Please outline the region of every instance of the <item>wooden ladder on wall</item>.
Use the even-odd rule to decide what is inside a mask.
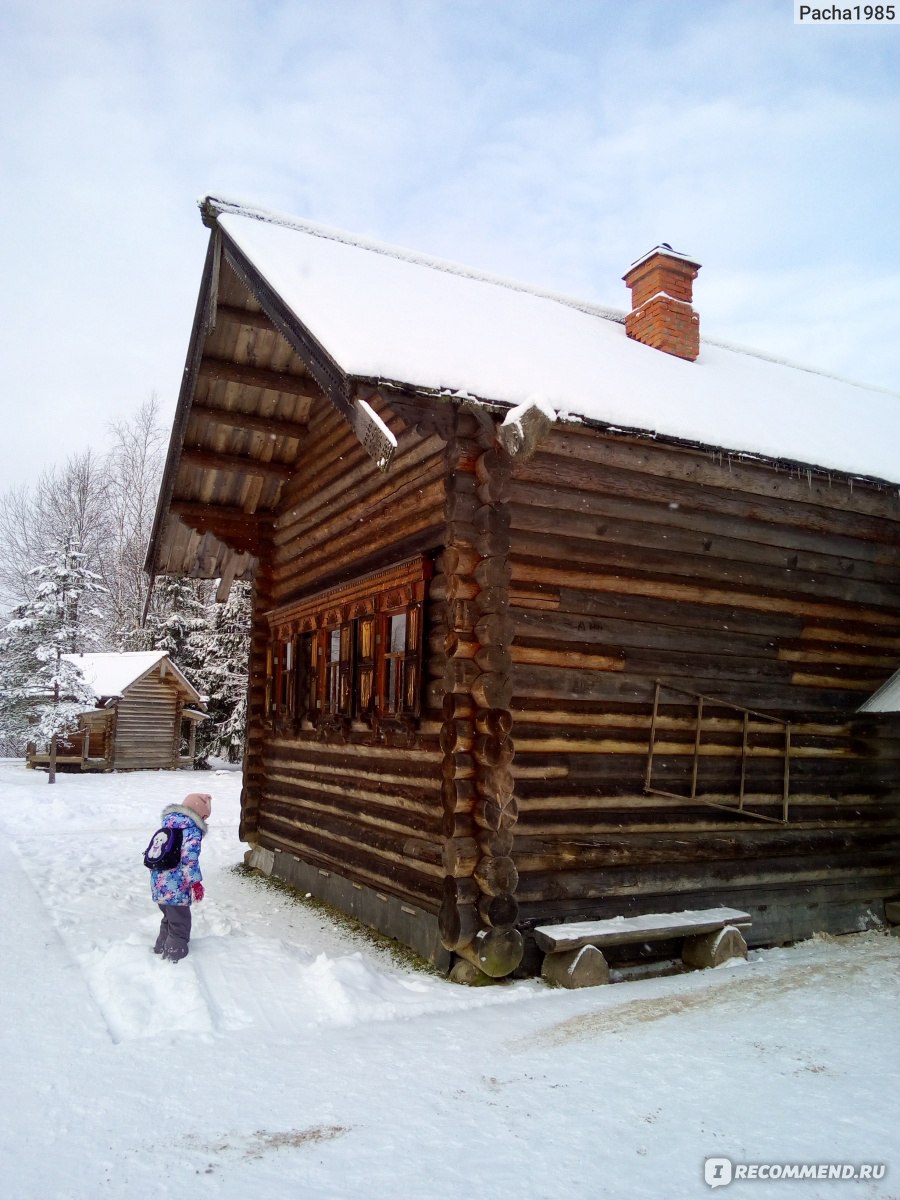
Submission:
[[[656,680],[644,788],[645,793],[693,801],[730,812],[737,812],[749,818],[779,824],[787,824],[789,816],[791,749],[791,723],[776,717]],[[703,742],[705,705],[728,710],[740,714],[740,728],[742,735],[740,759],[740,779],[737,804],[729,804],[711,800],[697,794],[699,767]],[[653,786],[654,757],[658,750],[658,730],[660,698],[664,691],[691,698],[695,703],[693,756],[690,793],[685,795]],[[783,730],[783,746],[779,749],[783,764],[781,801],[782,813],[780,818],[759,813],[746,807],[747,763],[752,754],[750,735],[751,718],[779,727]]]

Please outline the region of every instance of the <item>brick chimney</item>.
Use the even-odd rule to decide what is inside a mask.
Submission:
[[[632,293],[632,311],[626,316],[625,327],[628,336],[647,345],[691,361],[699,355],[699,316],[692,310],[692,285],[701,265],[663,242],[635,262],[623,278]]]

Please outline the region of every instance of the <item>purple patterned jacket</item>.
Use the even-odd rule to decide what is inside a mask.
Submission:
[[[208,828],[206,822],[195,812],[179,805],[170,805],[162,812],[162,826],[168,828],[179,828],[183,829],[182,855],[179,865],[167,871],[151,871],[151,885],[152,897],[155,902],[170,905],[183,906],[192,904],[191,885],[202,880],[199,862],[202,838]]]

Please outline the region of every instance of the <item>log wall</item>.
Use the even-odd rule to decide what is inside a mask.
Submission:
[[[342,730],[318,728],[306,719],[296,728],[275,727],[264,719],[266,649],[271,635],[265,612],[289,601],[421,553],[434,553],[442,545],[446,466],[443,439],[434,433],[421,434],[376,400],[372,401],[400,442],[390,471],[379,472],[342,417],[324,402],[314,409],[294,478],[285,489],[279,513],[267,532],[255,593],[251,655],[250,708],[241,836],[275,853],[276,873],[293,878],[288,862],[317,870],[324,881],[332,872],[376,897],[399,898],[406,919],[413,911],[436,915],[441,898],[440,697],[427,701],[415,728],[380,728],[357,720]],[[387,923],[385,932],[404,936]],[[425,640],[431,637],[426,610]]]
[[[514,852],[519,878],[517,897],[524,924],[724,903],[754,910],[757,941],[794,937],[802,927],[847,927],[866,906],[900,890],[900,733],[886,722],[853,720],[854,711],[900,664],[900,502],[892,491],[616,438],[571,426],[554,428],[533,458],[517,466],[509,494],[515,783],[519,810]],[[791,802],[788,825],[778,826],[644,790],[655,680],[792,720]],[[696,787],[701,797],[734,805],[740,777],[741,719],[733,710],[708,706]],[[660,712],[653,785],[689,797],[696,727],[693,702],[669,692]],[[783,738],[768,725],[753,721],[747,779],[749,805],[762,816],[780,817]]]
[[[177,765],[180,733],[180,715],[179,698],[175,687],[154,671],[129,687],[116,704],[112,767],[119,770],[138,769],[167,769]]]

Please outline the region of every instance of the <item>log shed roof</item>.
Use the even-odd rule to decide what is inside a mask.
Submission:
[[[230,580],[252,578],[259,550],[260,521],[276,511],[284,483],[292,474],[313,405],[328,401],[344,414],[380,468],[390,465],[392,437],[365,401],[377,389],[430,399],[484,403],[502,410],[538,399],[562,418],[627,433],[882,482],[900,478],[895,448],[900,437],[900,397],[703,339],[697,362],[686,362],[628,339],[622,314],[227,201],[208,198],[200,206],[211,234],[166,469],[147,560],[148,571]]]

